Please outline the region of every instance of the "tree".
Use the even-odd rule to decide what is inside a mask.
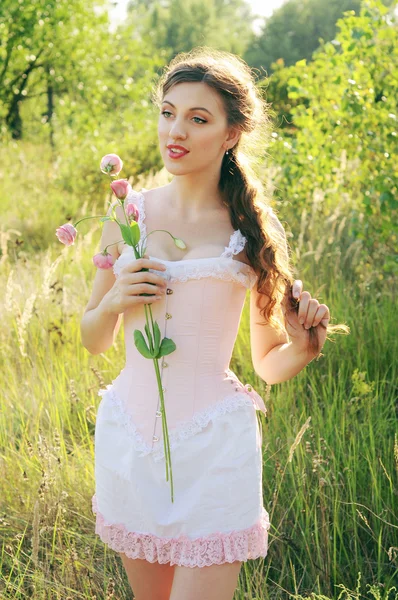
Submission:
[[[250,6],[243,0],[133,0],[128,6],[128,22],[134,26],[137,36],[143,39],[150,39],[155,48],[160,50],[166,62],[181,51],[188,51],[197,46],[208,45],[212,47],[242,55],[251,37],[253,17]]]
[[[285,65],[289,66],[302,59],[310,60],[313,53],[320,43],[320,39],[326,42],[334,39],[336,31],[336,21],[348,10],[354,10],[358,15],[362,0],[289,0],[268,19],[259,35],[253,35],[244,56],[245,60],[253,67],[264,69],[269,75],[272,71],[272,63],[282,58]],[[385,0],[384,5],[389,6],[393,4],[393,0]]]
[[[396,20],[380,0],[365,0],[358,15],[349,10],[337,24],[339,30],[335,40],[323,44],[314,54],[310,62],[303,60],[290,67],[281,70],[276,77],[287,84],[287,99],[291,104],[293,127],[275,136],[272,152],[277,164],[281,165],[277,183],[283,197],[294,200],[294,215],[299,215],[311,202],[316,189],[322,199],[316,208],[326,220],[337,204],[350,220],[350,234],[362,244],[365,269],[369,268],[378,275],[394,278],[398,273],[398,239],[396,225],[398,221],[398,173],[394,159],[398,154],[397,113],[396,91],[398,86],[398,29]],[[367,273],[361,272],[366,281]]]
[[[91,74],[88,64],[98,50],[98,44],[106,44],[108,19],[106,14],[95,14],[94,3],[83,0],[20,0],[17,4],[11,0],[3,0],[0,6],[0,29],[1,33],[0,56],[0,115],[13,139],[20,139],[24,133],[21,115],[22,104],[33,98],[47,97],[47,111],[42,115],[48,119],[53,117],[54,98],[72,90],[76,90],[76,79],[84,85]],[[97,6],[101,6],[100,2],[95,1]]]

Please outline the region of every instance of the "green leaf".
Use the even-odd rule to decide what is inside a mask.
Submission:
[[[299,89],[300,85],[300,84],[299,80],[295,77],[293,77],[288,80],[288,86],[294,89]]]
[[[111,217],[105,216],[107,217],[104,217],[100,218],[100,221],[103,222],[111,220],[113,220],[113,218]]]
[[[155,320],[154,325],[154,348],[155,356],[158,356],[161,340],[161,334],[159,326],[157,322]]]
[[[132,237],[131,230],[129,226],[124,224],[120,224],[120,228],[121,230],[122,236],[126,244],[132,246],[134,245]]]
[[[140,240],[140,229],[138,224],[136,221],[132,221],[130,225],[130,233],[133,245],[137,245]]]
[[[153,358],[153,356],[147,344],[141,331],[139,330],[135,330],[134,333],[134,341],[137,349],[141,354],[143,356],[146,358]]]
[[[150,331],[150,330],[147,323],[146,322],[144,327],[146,335],[147,335],[149,348],[153,347],[152,346],[152,337]]]
[[[159,352],[156,357],[157,358],[168,355],[175,351],[176,350],[176,346],[174,342],[170,339],[168,338],[164,338],[161,343]]]

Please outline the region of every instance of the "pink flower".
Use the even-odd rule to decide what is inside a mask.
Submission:
[[[123,200],[125,199],[132,188],[128,181],[123,179],[113,181],[110,185],[110,186],[113,192],[118,199]]]
[[[56,235],[61,243],[65,244],[67,246],[73,245],[77,235],[77,230],[71,223],[67,223],[56,229]]]
[[[114,263],[114,260],[111,254],[107,253],[100,252],[93,257],[93,262],[96,267],[102,269],[108,269],[112,267]]]
[[[137,206],[133,203],[128,203],[125,209],[126,214],[130,222],[132,220],[138,222],[139,216],[139,211]]]
[[[119,156],[115,154],[107,154],[101,159],[100,168],[103,173],[113,175],[118,175],[120,171],[121,171],[123,167],[123,163]]]

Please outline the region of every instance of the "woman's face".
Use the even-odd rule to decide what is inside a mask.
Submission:
[[[161,155],[168,171],[173,174],[180,175],[208,169],[219,168],[226,150],[234,144],[225,144],[229,138],[226,114],[221,99],[213,89],[204,83],[200,82],[185,82],[174,85],[164,96],[161,106],[158,124],[158,135]],[[180,153],[173,152],[169,145],[178,145],[184,150]]]

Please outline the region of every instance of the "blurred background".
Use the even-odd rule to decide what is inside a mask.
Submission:
[[[58,225],[103,213],[111,199],[109,179],[99,170],[101,156],[116,152],[125,162],[120,177],[128,178],[135,189],[156,187],[168,181],[157,146],[157,109],[150,103],[151,92],[164,66],[179,52],[204,45],[238,54],[251,66],[262,95],[269,104],[271,120],[265,156],[256,157],[256,172],[286,231],[296,275],[314,297],[329,305],[333,323],[346,323],[352,332],[326,341],[321,359],[312,362],[294,379],[268,388],[254,373],[250,355],[248,294],[231,367],[244,383],[251,383],[266,400],[269,415],[263,417],[264,503],[271,520],[269,556],[244,564],[234,599],[303,598],[394,598],[398,576],[398,521],[397,350],[396,301],[398,268],[397,135],[398,60],[397,3],[387,0],[252,0],[134,0],[112,3],[88,0],[2,0],[0,4],[0,258],[1,314],[0,509],[0,598],[128,598],[130,593],[119,559],[95,537],[90,501],[94,489],[93,450],[98,390],[113,380],[124,364],[123,330],[109,351],[93,357],[81,345],[79,325],[95,273],[91,258],[98,250],[102,227],[97,219],[81,222],[75,246],[63,248],[54,235]]]

